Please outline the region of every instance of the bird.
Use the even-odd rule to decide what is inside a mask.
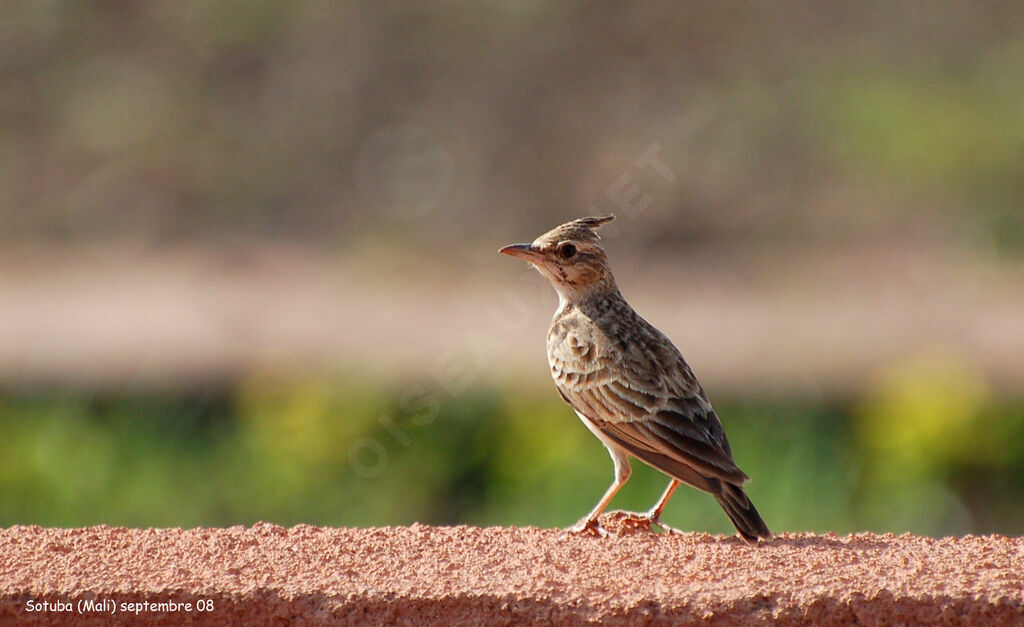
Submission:
[[[681,482],[713,495],[743,540],[752,543],[773,535],[742,487],[749,478],[736,464],[720,419],[689,365],[670,339],[637,313],[619,291],[597,229],[614,219],[614,215],[580,218],[560,225],[536,238],[533,242],[504,246],[498,252],[526,261],[551,283],[558,295],[558,305],[547,335],[547,353],[551,376],[560,395],[608,451],[614,466],[614,481],[593,509],[565,533],[608,537],[598,519],[631,474],[630,457],[636,458],[670,477],[670,483],[653,507],[645,513],[619,512],[630,527],[676,531],[660,522],[663,510]]]

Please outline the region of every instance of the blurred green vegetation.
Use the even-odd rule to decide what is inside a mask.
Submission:
[[[174,526],[250,524],[259,520],[344,526],[408,524],[412,522],[566,526],[590,509],[611,480],[612,466],[603,448],[550,389],[473,387],[455,397],[423,383],[373,384],[352,375],[298,379],[261,375],[222,390],[190,393],[144,392],[102,393],[8,390],[0,399],[0,524]],[[754,478],[748,492],[776,531],[910,531],[927,534],[1024,533],[1024,440],[1024,399],[999,397],[954,362],[927,356],[894,366],[865,397],[833,400],[724,397],[715,399],[741,466]],[[728,533],[732,530],[712,499],[694,490],[680,490],[666,512],[668,523],[686,529]],[[635,473],[612,507],[643,510],[655,500],[666,483],[665,476],[636,462]]]
[[[49,3],[9,2],[0,34],[0,241],[94,241],[127,237],[150,244],[240,236],[293,237],[324,247],[349,246],[366,234],[397,231],[431,243],[490,233],[493,226],[529,233],[550,225],[553,207],[565,218],[602,202],[608,188],[653,141],[675,179],[648,181],[659,202],[636,226],[648,240],[678,246],[726,240],[861,239],[914,235],[972,248],[1020,253],[1024,244],[1024,177],[1019,166],[1024,149],[1024,15],[1012,2],[951,0],[938,7],[929,2],[697,3],[468,3],[302,3],[256,0],[240,5],[194,1]]]

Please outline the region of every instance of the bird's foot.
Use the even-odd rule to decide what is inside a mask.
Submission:
[[[629,535],[641,532],[653,532],[657,530],[669,534],[678,534],[683,532],[662,523],[659,516],[653,512],[633,512],[621,510],[616,510],[605,514],[605,518],[617,529],[617,535]]]
[[[592,518],[585,518],[568,528],[564,530],[558,539],[564,539],[570,536],[587,536],[603,538],[608,537],[609,534],[600,524],[597,517]]]

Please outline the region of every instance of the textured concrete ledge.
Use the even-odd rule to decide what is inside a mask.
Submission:
[[[0,623],[130,624],[246,624],[321,623],[496,624],[539,622],[578,623],[588,621],[672,624],[710,620],[723,624],[973,623],[978,624],[1024,624],[1024,539],[995,536],[936,539],[912,536],[786,534],[756,547],[731,538],[703,534],[659,535],[640,533],[603,539],[579,538],[559,539],[559,531],[532,528],[404,527],[361,529],[262,525],[221,529],[133,529],[102,527],[67,529],[16,527],[0,531]]]

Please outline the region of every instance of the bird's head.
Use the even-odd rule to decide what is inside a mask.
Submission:
[[[615,283],[605,252],[600,246],[597,228],[615,218],[612,214],[602,217],[586,217],[567,222],[545,233],[528,244],[514,244],[500,249],[500,253],[526,260],[548,279],[563,301],[575,301],[601,289],[615,289]]]

